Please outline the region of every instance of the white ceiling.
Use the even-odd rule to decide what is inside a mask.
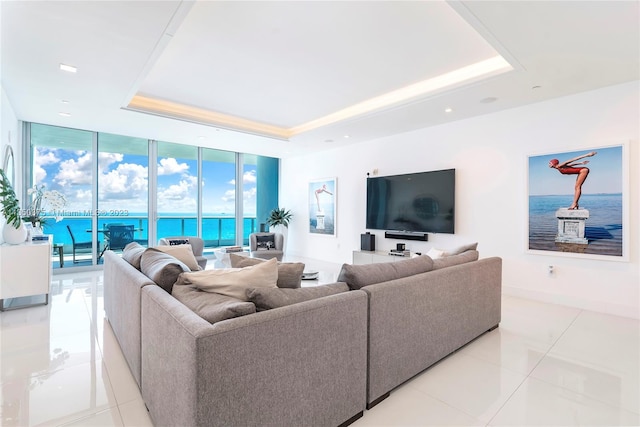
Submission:
[[[466,1],[460,2],[412,1],[257,1],[121,1],[0,1],[2,34],[1,83],[19,119],[29,121],[283,157],[327,149],[488,113],[633,80],[640,79],[640,10],[638,1]],[[300,128],[339,111],[496,56],[501,55],[514,69],[452,84],[446,88],[366,109],[353,116]],[[190,114],[177,114],[183,121],[137,111],[132,102],[135,95],[171,102]],[[243,125],[216,123],[221,114],[270,129],[299,130],[286,137],[264,137],[273,133],[252,128],[249,133],[230,130]],[[59,71],[60,62],[78,67],[76,74]],[[71,113],[70,117],[60,117],[59,112]]]

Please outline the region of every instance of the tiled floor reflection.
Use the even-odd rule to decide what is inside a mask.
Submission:
[[[499,328],[485,335],[392,392],[389,398],[366,413],[354,426],[503,426],[640,425],[640,330],[639,321],[505,296],[503,300],[503,317]],[[152,425],[136,384],[132,377],[109,325],[104,319],[102,272],[63,273],[53,277],[51,304],[0,313],[0,376],[1,426],[148,426]],[[312,286],[335,279],[338,266],[304,260],[310,268],[321,272],[321,279],[304,284]]]

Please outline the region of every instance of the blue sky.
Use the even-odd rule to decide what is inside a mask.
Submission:
[[[47,189],[60,191],[68,200],[66,210],[87,210],[91,208],[92,193],[91,188],[92,165],[90,152],[36,147],[34,159],[34,175],[38,184],[45,184]],[[99,157],[99,176],[98,185],[100,209],[127,209],[132,213],[147,212],[148,170],[148,157],[144,156],[100,152]],[[196,212],[197,200],[197,165],[195,160],[160,158],[158,165],[158,212],[163,213]],[[205,162],[203,169],[203,213],[233,214],[235,210],[235,164],[223,162],[216,163]],[[246,165],[243,174],[243,192],[245,216],[255,215],[256,175],[256,165]]]
[[[562,195],[573,194],[576,175],[563,175],[558,171],[548,167],[549,161],[555,158],[562,162],[593,151],[598,153],[594,156],[577,161],[589,160],[587,166],[590,172],[582,188],[583,194],[622,193],[622,146],[615,147],[595,148],[589,148],[580,151],[560,152],[529,157],[529,195]]]

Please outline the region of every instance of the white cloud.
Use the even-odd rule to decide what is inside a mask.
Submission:
[[[190,167],[185,163],[180,163],[179,165],[175,158],[165,158],[160,160],[160,164],[158,166],[158,176],[164,175],[168,175],[182,173],[187,171]]]
[[[231,202],[235,201],[235,189],[231,189],[226,191],[225,192],[221,198],[224,202]]]
[[[110,165],[123,161],[124,155],[120,153],[110,153],[100,152],[98,155],[98,169],[99,173],[103,173],[103,172],[108,170]]]
[[[256,172],[255,170],[250,170],[252,171],[248,171],[243,174],[243,183],[246,184],[257,183]]]
[[[34,168],[33,173],[36,183],[39,183],[45,180],[47,176],[47,173],[43,166],[57,163],[61,160],[57,156],[54,150],[48,149],[44,147],[36,147],[34,153]]]
[[[116,169],[100,176],[99,181],[99,196],[101,201],[108,200],[128,200],[142,198],[147,199],[148,181],[148,168],[141,165],[128,163],[118,164]]]
[[[91,184],[92,180],[91,162],[91,153],[83,152],[79,152],[79,156],[77,160],[71,159],[61,162],[59,171],[54,179],[57,183],[63,187],[70,185],[83,185]]]

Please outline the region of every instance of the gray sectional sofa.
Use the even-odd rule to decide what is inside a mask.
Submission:
[[[179,274],[177,266],[186,272],[177,260],[169,261],[171,271],[155,281],[114,252],[106,251],[104,264],[105,312],[141,392],[154,424],[160,426],[280,426],[289,425],[336,426],[349,424],[361,416],[365,408],[366,372],[367,296],[363,291],[352,292],[344,285],[342,292],[336,293],[336,288],[329,289],[331,295],[238,317],[233,304],[227,298],[222,304],[229,318],[211,324],[169,293],[173,291],[165,285],[170,281],[165,276]],[[276,293],[298,293],[304,289],[275,289]],[[237,302],[236,308],[247,303]]]
[[[434,260],[426,256],[391,263],[354,266],[344,265],[338,279],[347,282],[352,289],[361,289],[367,293],[369,314],[368,321],[367,408],[371,408],[388,396],[393,389],[484,333],[497,327],[501,319],[501,281],[502,259],[497,257],[478,259],[478,251],[470,250],[460,254]]]
[[[159,264],[143,260],[144,268],[127,254],[123,258],[109,251],[105,253],[104,288],[106,313],[155,424],[189,426],[347,425],[362,415],[362,411],[380,402],[396,387],[487,331],[498,326],[500,319],[501,281],[501,258],[478,259],[478,251],[468,251],[438,260],[423,256],[391,263],[359,266],[344,264],[337,283],[314,288],[291,289],[284,283],[278,289],[246,291],[252,302],[235,301],[229,297],[199,290],[189,280],[188,268],[176,260],[162,259],[171,266],[168,275],[157,273]],[[148,257],[158,255],[146,249]]]

